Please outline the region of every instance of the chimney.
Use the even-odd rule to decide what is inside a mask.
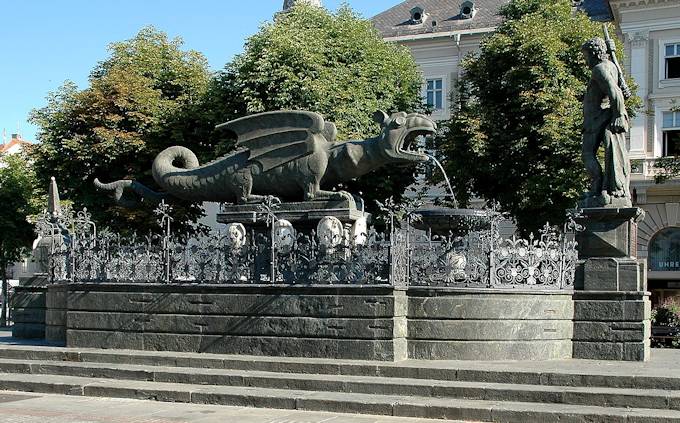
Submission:
[[[14,133],[12,134],[11,135],[11,140],[20,140],[22,139],[20,134]]]

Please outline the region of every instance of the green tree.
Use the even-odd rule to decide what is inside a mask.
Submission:
[[[183,51],[181,39],[169,39],[166,34],[147,26],[132,39],[111,44],[109,48],[110,56],[95,67],[90,74],[88,87],[81,90],[68,81],[58,90],[50,95],[46,106],[33,112],[31,121],[39,127],[37,138],[42,143],[34,150],[35,168],[40,181],[56,175],[63,195],[80,207],[85,206],[91,211],[95,220],[123,230],[133,228],[140,230],[157,227],[150,207],[131,210],[118,207],[103,194],[95,190],[92,181],[97,177],[103,180],[134,179],[153,187],[150,169],[155,154],[172,145],[185,145],[201,156],[208,155],[210,147],[203,137],[211,133],[211,122],[203,117],[203,99],[209,88],[211,78],[206,59],[197,51]],[[175,204],[175,222],[184,228],[201,214],[200,206],[188,204]]]
[[[36,214],[38,210],[35,193],[36,181],[34,172],[25,157],[18,155],[0,156],[0,202],[1,206],[0,211],[0,272],[2,272],[2,313],[0,317],[0,326],[6,326],[8,291],[8,282],[7,278],[9,267],[27,254],[35,236],[33,226],[27,219],[30,215]]]
[[[300,4],[287,13],[278,14],[272,23],[266,24],[246,42],[245,51],[239,55],[220,72],[214,84],[212,109],[220,108],[224,120],[253,113],[283,109],[316,111],[337,124],[339,139],[357,139],[376,135],[380,129],[371,119],[375,110],[396,111],[416,111],[422,108],[420,94],[421,78],[414,60],[406,48],[384,41],[369,21],[361,18],[347,7],[343,7],[335,14],[321,8]],[[380,170],[348,185],[347,190],[362,192],[369,205],[372,199],[383,199],[391,195],[399,196],[412,181],[413,168]]]
[[[462,203],[468,202],[473,194],[495,201],[514,217],[523,232],[534,231],[548,221],[555,223],[563,221],[565,209],[573,208],[586,186],[587,180],[581,159],[582,99],[590,74],[581,52],[581,46],[589,38],[602,35],[601,26],[582,13],[574,13],[570,0],[513,0],[499,11],[504,21],[492,35],[483,41],[479,54],[466,58],[462,64],[464,74],[454,99],[459,108],[445,125],[447,133],[438,141],[446,162],[446,167],[456,187],[458,196]],[[631,110],[640,102],[636,97],[629,101]]]

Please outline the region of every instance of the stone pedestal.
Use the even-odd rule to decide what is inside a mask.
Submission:
[[[574,293],[574,316],[573,357],[580,359],[634,361],[648,361],[651,353],[650,343],[651,329],[651,305],[648,292],[631,292],[579,291]]]
[[[579,258],[584,259],[595,257],[636,257],[637,223],[644,219],[644,211],[639,208],[588,208],[580,210],[582,216],[576,221],[584,227],[584,231],[578,233],[576,238],[579,246]]]
[[[628,258],[600,257],[602,258],[591,258],[584,260],[581,266],[583,267],[582,276],[582,289],[586,291],[640,292],[647,292],[646,261],[644,260]]]
[[[640,208],[586,208],[581,211],[581,217],[576,221],[585,228],[577,236],[580,261],[576,273],[574,301],[574,323],[573,358],[608,360],[645,361],[650,358],[651,306],[646,284],[646,261],[636,258],[637,224],[645,216]]]
[[[13,322],[12,335],[14,338],[25,339],[43,339],[45,335],[46,307],[47,286],[19,286],[14,288],[14,293],[11,299],[11,310]]]

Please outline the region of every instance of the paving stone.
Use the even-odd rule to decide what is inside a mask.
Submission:
[[[178,403],[168,403],[112,398],[75,397],[46,394],[34,394],[26,395],[19,393],[9,392],[3,395],[9,398],[9,402],[0,402],[0,414],[4,423],[77,423],[81,422],[136,423],[222,423],[227,422],[250,423],[417,423],[426,423],[426,420],[382,416],[352,415],[333,413],[290,410],[265,409]],[[450,421],[444,421],[441,423],[457,423]]]

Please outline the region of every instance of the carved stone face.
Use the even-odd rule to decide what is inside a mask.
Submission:
[[[274,227],[274,241],[278,251],[285,254],[289,253],[292,249],[295,243],[296,236],[295,234],[295,230],[291,222],[282,219],[275,222]]]
[[[415,146],[416,139],[421,136],[431,136],[435,135],[437,128],[436,123],[425,115],[415,113],[409,114],[402,112],[394,113],[389,117],[385,112],[379,111],[374,114],[374,120],[380,124],[382,128],[380,139],[382,150],[389,162],[395,162],[399,164],[408,164],[429,161],[429,156],[411,148]]]
[[[227,225],[226,230],[226,242],[229,247],[234,250],[238,250],[242,248],[245,244],[246,238],[246,230],[243,224],[237,223],[232,223]]]
[[[365,245],[368,240],[368,224],[366,218],[362,217],[357,220],[353,225],[350,233],[351,241],[353,246]]]
[[[324,217],[317,226],[317,235],[320,246],[327,250],[331,250],[343,243],[344,237],[344,229],[340,220],[334,217]]]
[[[465,278],[465,269],[467,265],[467,259],[464,254],[453,252],[448,252],[445,258],[446,262],[446,266],[448,273],[447,277],[451,281]]]

